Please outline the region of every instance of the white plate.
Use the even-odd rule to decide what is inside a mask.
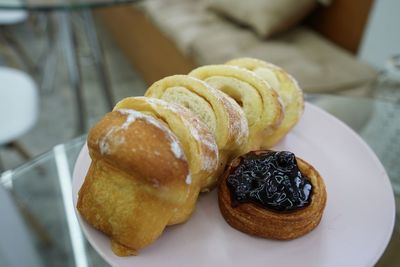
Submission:
[[[191,219],[185,224],[167,228],[159,240],[149,247],[140,251],[140,255],[135,257],[118,257],[111,252],[109,238],[90,226],[77,214],[85,235],[91,244],[108,263],[114,266],[174,266],[298,266],[354,266],[373,266],[380,257],[387,245],[393,230],[395,213],[394,198],[390,182],[384,168],[372,151],[357,134],[340,121],[319,108],[307,103],[303,117],[299,123],[276,149],[291,151],[313,165],[321,174],[325,181],[328,193],[327,204],[321,223],[315,230],[301,238],[290,241],[276,241],[249,236],[230,227],[224,220],[219,211],[216,192],[201,195],[196,210]],[[90,163],[88,152],[85,145],[77,160],[73,176],[73,192],[74,204],[76,207],[77,193],[83,181]]]

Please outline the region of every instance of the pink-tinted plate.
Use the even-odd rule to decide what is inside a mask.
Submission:
[[[328,201],[321,223],[315,230],[303,237],[290,241],[274,241],[246,235],[230,227],[224,220],[219,211],[216,191],[200,196],[196,210],[191,219],[185,224],[167,228],[159,240],[149,247],[141,251],[139,256],[125,257],[118,257],[111,251],[109,238],[86,223],[77,212],[77,217],[88,240],[101,256],[112,266],[169,266],[173,267],[184,266],[305,266],[333,266],[371,266],[375,264],[388,244],[394,225],[395,207],[391,184],[383,166],[373,152],[360,137],[347,126],[337,119],[314,105],[306,103],[305,112],[300,122],[276,148],[278,150],[288,150],[312,164],[324,178],[328,194]],[[90,163],[87,147],[85,146],[78,157],[73,174],[73,199],[76,207],[77,193],[83,181]]]

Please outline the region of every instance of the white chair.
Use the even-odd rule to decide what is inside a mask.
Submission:
[[[28,16],[26,11],[20,10],[0,10],[0,25],[11,25],[20,23],[24,22],[27,18]]]
[[[36,123],[38,116],[39,97],[37,88],[32,78],[23,72],[18,70],[5,67],[0,67],[0,139],[0,146],[9,145],[11,144],[20,154],[26,158],[30,155],[19,145],[15,141],[32,127]]]

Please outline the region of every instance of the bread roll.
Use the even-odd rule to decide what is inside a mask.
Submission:
[[[218,166],[218,148],[212,134],[206,125],[201,121],[189,110],[181,106],[158,99],[146,97],[129,97],[122,100],[115,106],[114,110],[125,109],[132,109],[149,115],[166,123],[169,128],[178,138],[185,154],[189,164],[191,184],[189,196],[184,205],[174,211],[174,214],[169,223],[174,224],[181,223],[187,220],[193,212],[199,192],[207,190],[216,184],[216,178],[214,174]]]
[[[190,192],[190,173],[189,164],[179,141],[173,132],[162,122],[142,113],[127,109],[120,109],[109,113],[104,117],[90,130],[87,143],[92,161],[84,182],[79,192],[77,208],[84,219],[93,226],[111,237],[113,251],[118,255],[122,256],[136,254],[138,250],[150,244],[159,237],[173,216],[174,210],[184,206]]]
[[[208,65],[197,68],[188,75],[201,79],[213,87],[222,91],[232,98],[242,107],[247,119],[249,127],[249,136],[246,147],[246,152],[252,150],[259,149],[266,136],[271,134],[272,130],[280,124],[283,115],[282,106],[276,92],[270,87],[268,83],[263,80],[250,71],[245,69],[232,66],[222,65]]]
[[[227,160],[243,153],[243,146],[246,142],[248,138],[248,126],[244,114],[239,105],[238,105],[223,93],[211,87],[201,80],[185,75],[174,75],[159,80],[149,87],[144,96],[162,99],[168,102],[175,103],[187,108],[199,117],[209,128],[215,137],[219,152],[219,165],[214,177],[219,177],[225,167]]]
[[[281,68],[272,64],[258,59],[250,58],[238,58],[227,62],[226,64],[237,66],[253,71],[257,75],[269,83],[277,92],[282,99],[284,110],[284,116],[282,121],[274,131],[266,138],[265,138],[263,143],[261,144],[262,148],[270,148],[279,142],[293,127],[299,120],[304,110],[304,102],[303,93],[296,80],[289,74]]]

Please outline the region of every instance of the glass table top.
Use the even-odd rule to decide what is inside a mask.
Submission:
[[[72,204],[71,183],[72,171],[79,152],[86,141],[86,136],[82,136],[67,143],[58,145],[48,152],[14,170],[10,170],[0,175],[0,194],[5,192],[16,213],[10,217],[23,224],[9,223],[10,230],[20,226],[19,232],[25,251],[18,257],[14,257],[8,252],[18,246],[18,238],[8,241],[7,246],[2,246],[0,241],[0,266],[24,266],[19,263],[24,260],[30,260],[30,266],[109,266],[86,241],[81,231],[74,212]],[[362,98],[345,97],[322,95],[307,95],[306,100],[320,107],[339,118],[357,132],[373,149],[385,167],[388,173],[395,191],[397,210],[396,223],[392,238],[377,266],[399,266],[400,262],[400,223],[399,219],[400,187],[400,166],[398,159],[400,155],[400,103]],[[8,232],[4,227],[3,220],[0,215],[0,222],[3,231]]]
[[[13,10],[21,9],[30,10],[63,10],[85,8],[100,7],[113,5],[131,3],[138,2],[141,0],[0,0],[0,9]]]

